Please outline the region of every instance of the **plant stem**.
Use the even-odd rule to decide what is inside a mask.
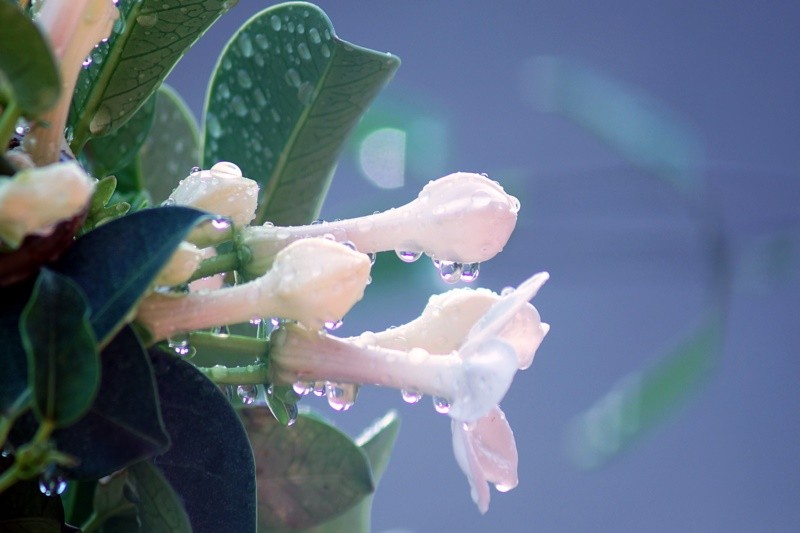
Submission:
[[[4,151],[14,133],[17,121],[21,115],[21,111],[14,100],[12,100],[5,109],[0,117],[0,147],[2,147]]]
[[[226,367],[219,365],[210,368],[206,367],[197,367],[200,371],[215,383],[221,385],[252,385],[263,384],[270,381],[269,376],[268,365],[264,363],[257,363],[253,365],[234,367]]]
[[[190,278],[189,282],[193,281],[213,275],[234,270],[238,267],[238,260],[236,252],[232,252],[219,255],[203,260],[198,268]]]

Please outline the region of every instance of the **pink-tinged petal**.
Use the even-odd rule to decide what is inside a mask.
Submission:
[[[505,492],[516,487],[518,483],[517,467],[518,463],[518,455],[513,432],[502,410],[496,405],[489,414],[475,422],[468,432],[470,436],[477,460],[484,475],[488,481],[495,484],[498,491]]]
[[[479,463],[470,430],[460,421],[452,420],[451,425],[454,455],[459,466],[466,476],[470,485],[472,498],[481,513],[485,514],[488,510],[490,501],[490,494],[488,482]]]

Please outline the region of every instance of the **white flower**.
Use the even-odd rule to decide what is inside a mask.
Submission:
[[[151,332],[154,341],[164,339],[176,333],[247,321],[255,318],[276,317],[296,320],[313,329],[320,329],[327,321],[338,321],[362,296],[369,277],[370,262],[368,257],[327,239],[306,239],[289,246],[278,255],[272,269],[263,276],[250,282],[213,291],[184,294],[169,294],[155,293],[148,296],[140,303],[136,319]]]
[[[89,177],[76,162],[65,162],[20,171],[12,179],[0,179],[0,240],[14,248],[18,247],[27,234],[46,233],[58,222],[73,217],[87,207],[95,187],[96,180]]]
[[[96,44],[108,37],[119,14],[114,2],[110,0],[47,0],[38,14],[37,21],[48,36],[55,56],[59,63],[61,79],[61,93],[57,105],[38,119],[41,119],[31,127],[31,131],[26,137],[25,146],[37,164],[42,165],[54,162],[58,159],[64,138],[64,129],[76,81],[84,60],[89,55]]]
[[[511,324],[524,324],[522,331],[527,331],[530,320],[515,321],[519,312],[530,314],[528,301],[549,276],[545,272],[528,280],[517,289],[498,297],[492,305],[486,306],[487,299],[483,291],[471,291],[484,306],[484,313],[477,319],[465,291],[451,300],[465,309],[464,314],[454,313],[449,326],[435,318],[438,324],[429,330],[416,321],[381,334],[367,333],[355,338],[342,339],[290,325],[274,334],[270,356],[274,379],[288,383],[318,381],[379,385],[426,394],[447,399],[450,404],[449,415],[459,421],[472,422],[488,414],[505,394],[522,359],[526,365],[542,338],[535,338],[531,341],[512,339],[519,330]],[[458,343],[446,334],[437,334],[441,327],[450,327],[466,336],[466,341]],[[414,339],[412,348],[402,333],[410,333]],[[433,355],[427,348],[444,348],[443,353]],[[423,337],[425,330],[434,334],[428,338]],[[517,352],[518,348],[525,352],[522,358]]]
[[[242,172],[235,164],[228,162],[218,162],[208,170],[202,170],[194,172],[180,182],[176,189],[171,193],[167,203],[194,207],[221,216],[230,218],[236,226],[245,226],[254,218],[257,206],[259,188],[257,182],[242,176]]]
[[[502,250],[515,226],[520,201],[506,193],[499,184],[480,174],[458,172],[430,182],[424,187],[415,200],[403,206],[380,213],[348,220],[293,227],[275,227],[268,223],[263,226],[245,228],[240,239],[240,244],[249,249],[252,261],[243,268],[255,276],[266,271],[276,253],[289,243],[305,237],[331,235],[338,241],[351,241],[363,254],[391,250],[418,255],[424,253],[435,259],[464,263],[476,263],[490,259]]]
[[[173,254],[169,261],[156,278],[155,285],[160,286],[176,286],[187,282],[199,265],[204,256],[204,252],[192,244],[186,242],[182,242]]]
[[[471,496],[482,514],[488,510],[490,500],[489,483],[494,483],[498,491],[505,492],[517,486],[518,482],[517,469],[518,457],[516,445],[512,430],[499,406],[495,406],[487,415],[473,423],[465,423],[455,420],[451,421],[454,454],[457,462],[467,477],[471,488]]]

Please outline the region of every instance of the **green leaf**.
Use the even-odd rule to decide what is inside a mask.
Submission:
[[[0,530],[4,533],[59,533],[71,531],[64,523],[64,512],[60,496],[46,497],[39,489],[39,483],[37,478],[18,481],[7,489],[0,493]],[[4,472],[13,462],[13,458],[0,456],[0,473]]]
[[[161,0],[120,0],[117,6],[125,30],[112,32],[107,42],[93,52],[93,65],[81,71],[72,102],[70,124],[74,137],[72,144],[73,150],[76,154],[90,136],[104,135],[114,131],[127,121],[154,92],[177,62],[198,38],[223,14],[235,4],[236,0],[174,0],[168,3]]]
[[[219,59],[209,87],[205,110],[203,162],[206,168],[221,160],[235,162],[247,177],[258,181],[262,189],[262,196],[256,218],[258,224],[268,220],[280,225],[306,224],[316,218],[330,183],[337,159],[351,130],[379,91],[390,79],[400,64],[397,57],[355,46],[337,38],[328,17],[315,5],[299,2],[291,2],[266,9],[249,20],[229,42]]]
[[[80,459],[80,464],[66,472],[72,479],[97,479],[167,449],[170,443],[162,421],[152,368],[147,354],[131,328],[126,326],[101,353],[101,382],[96,398],[86,415],[77,423],[69,427],[55,431],[52,435],[59,451]],[[38,425],[33,416],[26,416],[16,424],[12,442],[18,444],[30,440]]]
[[[613,389],[577,418],[569,442],[574,461],[581,466],[588,468],[600,466],[616,456],[653,426],[661,422],[696,389],[697,384],[708,375],[720,345],[721,317],[715,312],[705,322],[682,341],[671,353],[656,364],[653,368],[626,376]]]
[[[162,531],[174,533],[191,532],[192,528],[179,496],[175,492],[160,470],[147,461],[143,461],[129,468],[128,471],[134,481],[138,501],[136,507],[142,531]]]
[[[28,357],[29,379],[33,394],[33,407],[39,419],[53,422],[56,427],[68,426],[80,419],[89,408],[98,390],[100,367],[96,342],[90,325],[88,304],[79,287],[66,277],[43,267],[40,272],[31,297],[20,318],[20,327],[22,342]]]
[[[200,164],[200,147],[198,127],[194,117],[186,104],[174,90],[166,85],[162,85],[158,90],[156,104],[154,124],[139,154],[141,172],[143,176],[145,185],[155,203],[160,203],[166,200],[179,181],[189,175],[191,168]]]
[[[58,68],[47,41],[37,26],[15,5],[3,0],[0,4],[0,26],[3,30],[0,34],[0,81],[10,86],[16,105],[23,111],[30,114],[41,113],[54,105],[60,93],[60,77]]]
[[[301,414],[293,426],[285,427],[262,409],[244,409],[240,411],[250,438],[257,463],[258,509],[259,528],[267,530],[287,530],[313,527],[342,513],[356,504],[375,489],[368,460],[363,451],[344,433],[314,417]]]
[[[199,531],[256,531],[256,504],[255,467],[252,450],[238,416],[218,387],[200,373],[193,365],[157,348],[150,348],[150,354],[156,376],[165,426],[172,440],[172,445],[166,453],[153,458],[153,462],[160,470],[183,501],[184,507],[194,528]]]
[[[391,410],[387,414],[367,428],[354,440],[366,454],[370,463],[373,479],[376,487],[386,468],[400,427],[400,421],[397,411]],[[354,533],[359,532],[368,533],[371,529],[371,510],[374,493],[365,497],[354,507],[330,521],[305,531],[309,533]]]
[[[99,177],[105,177],[122,169],[131,163],[144,143],[150,131],[154,120],[156,104],[156,98],[153,94],[127,122],[114,132],[102,137],[97,137],[87,142],[81,155],[88,163],[88,167],[93,175]],[[117,189],[121,192],[140,191],[143,187],[143,183],[127,183],[120,180]]]
[[[27,356],[20,337],[19,320],[22,311],[29,300],[34,282],[30,280],[7,287],[0,288],[0,346],[2,346],[2,356],[0,356],[0,414],[6,414],[6,411],[12,411],[17,401],[28,389],[28,367]]]
[[[130,311],[143,295],[183,239],[195,224],[209,215],[193,209],[182,207],[163,207],[143,210],[104,224],[81,237],[60,258],[52,268],[70,278],[79,285],[89,300],[91,311],[90,320],[96,336],[103,345],[122,325]]]

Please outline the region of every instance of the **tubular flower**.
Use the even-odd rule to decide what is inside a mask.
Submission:
[[[184,294],[153,293],[143,300],[138,309],[137,320],[151,332],[154,341],[164,339],[176,333],[242,322],[257,318],[274,316],[298,321],[312,329],[321,329],[325,322],[339,320],[362,296],[369,277],[370,262],[368,257],[327,239],[306,239],[284,249],[276,258],[273,268],[263,276],[250,282],[213,291]]]
[[[387,340],[388,335],[367,333],[357,338],[342,339],[289,325],[274,334],[270,356],[274,379],[287,383],[327,381],[345,383],[374,384],[419,392],[448,400],[450,417],[463,422],[474,421],[490,413],[506,392],[520,363],[516,347],[501,336],[514,320],[515,316],[548,277],[544,273],[533,277],[516,290],[499,297],[477,321],[468,316],[455,326],[466,334],[466,340],[447,354],[431,354],[426,348],[415,346],[407,350],[406,340],[394,342],[395,349],[379,345],[380,339]],[[437,337],[429,346],[440,347],[445,343]],[[413,332],[415,328],[411,324],[395,329]],[[483,294],[475,291],[482,300]]]
[[[39,165],[55,162],[58,158],[64,139],[64,130],[73,92],[83,61],[100,41],[108,37],[119,14],[114,2],[110,0],[47,0],[39,12],[37,21],[49,38],[56,58],[60,65],[61,83],[61,93],[56,106],[41,117],[37,124],[33,125],[25,143],[26,148],[31,154],[34,161]]]
[[[11,179],[0,179],[0,240],[13,248],[18,247],[27,234],[47,233],[57,222],[73,217],[86,208],[94,190],[96,181],[88,176],[76,162],[65,162],[20,171]]]
[[[155,282],[156,286],[174,286],[182,284],[188,281],[199,265],[204,256],[204,252],[192,244],[183,241],[176,250],[167,264],[158,275]]]
[[[200,170],[193,172],[186,178],[181,181],[177,187],[170,195],[166,203],[188,206],[207,211],[223,217],[229,217],[236,226],[243,227],[252,221],[255,216],[257,205],[259,188],[257,182],[243,176],[239,167],[229,162],[218,162],[208,170]]]
[[[331,235],[338,241],[350,241],[363,253],[395,250],[403,258],[418,258],[423,252],[436,260],[469,264],[477,263],[490,259],[502,250],[515,226],[520,201],[506,193],[499,184],[480,174],[458,172],[427,183],[415,200],[407,204],[384,212],[348,220],[292,227],[276,227],[268,223],[263,226],[246,228],[240,236],[240,246],[248,250],[250,261],[245,263],[244,269],[252,275],[259,275],[267,270],[277,252],[291,242],[305,237]]]

